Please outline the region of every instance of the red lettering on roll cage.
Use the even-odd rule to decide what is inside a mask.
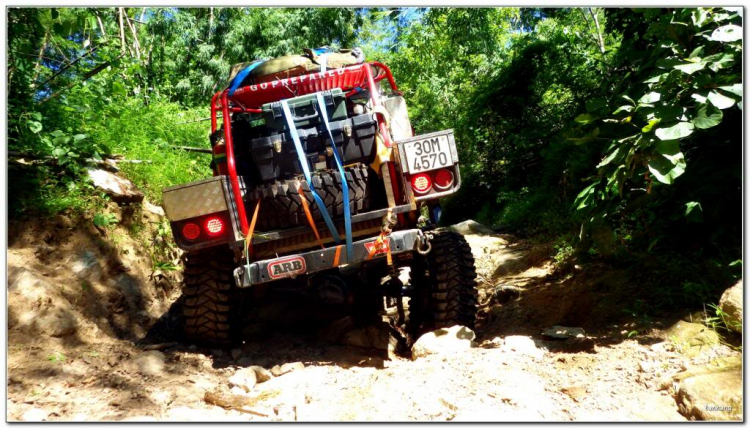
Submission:
[[[300,256],[291,257],[277,260],[272,262],[267,265],[268,274],[273,279],[296,276],[306,272],[306,263],[304,258]]]

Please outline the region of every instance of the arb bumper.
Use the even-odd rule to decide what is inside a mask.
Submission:
[[[237,268],[234,272],[235,279],[237,286],[241,288],[285,278],[289,278],[333,268],[386,256],[386,250],[378,249],[375,244],[377,237],[353,242],[353,255],[348,256],[345,244],[295,255],[259,261]],[[420,234],[418,228],[392,232],[388,237],[391,254],[416,251]]]

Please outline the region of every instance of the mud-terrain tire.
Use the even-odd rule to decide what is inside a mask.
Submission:
[[[247,208],[251,213],[258,199],[262,199],[256,227],[261,231],[276,230],[309,225],[307,220],[297,186],[301,185],[304,194],[313,217],[316,222],[324,221],[321,213],[305,180],[292,179],[288,180],[279,180],[258,186],[247,193]],[[312,180],[315,190],[324,203],[327,211],[332,218],[340,218],[344,216],[343,192],[341,174],[336,171],[325,171],[312,174]],[[372,203],[370,190],[373,185],[369,177],[368,167],[364,165],[358,165],[345,170],[346,178],[349,188],[350,211],[352,215],[370,210]]]
[[[474,329],[476,324],[477,308],[477,287],[474,260],[470,247],[462,235],[448,231],[434,232],[431,240],[432,250],[425,256],[416,255],[410,269],[410,280],[414,293],[409,304],[410,320],[408,325],[411,334],[418,336],[426,332],[455,325],[462,325]]]
[[[187,341],[208,346],[221,347],[231,345],[235,338],[236,334],[235,322],[238,305],[238,291],[235,285],[233,275],[233,253],[226,247],[216,247],[187,253],[184,262],[183,294],[184,298],[183,306],[184,332]]]

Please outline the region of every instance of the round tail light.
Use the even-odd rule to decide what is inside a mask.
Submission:
[[[438,189],[442,190],[446,190],[450,188],[453,184],[454,180],[454,175],[450,170],[446,169],[441,169],[436,172],[434,179],[434,186]]]
[[[411,179],[411,183],[415,193],[422,194],[427,193],[431,189],[432,185],[432,181],[429,175],[425,173],[420,173],[415,175]]]
[[[182,234],[185,239],[189,240],[193,240],[197,239],[200,234],[200,228],[194,223],[186,223],[182,228]]]
[[[216,236],[222,233],[224,229],[224,225],[221,219],[216,217],[208,219],[205,224],[205,230],[209,236]]]

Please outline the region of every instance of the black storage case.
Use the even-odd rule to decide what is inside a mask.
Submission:
[[[238,149],[235,154],[238,167],[244,170],[250,169],[259,182],[265,182],[292,177],[303,173],[291,134],[286,132],[253,139],[247,144],[236,142]],[[372,160],[377,124],[375,117],[371,114],[364,114],[347,119],[331,122],[330,127],[336,147],[344,163],[349,164],[359,162],[369,164]],[[320,163],[324,161],[326,169],[336,169],[335,158],[326,154],[329,137],[324,124],[314,127],[297,130],[311,171],[320,169]]]

